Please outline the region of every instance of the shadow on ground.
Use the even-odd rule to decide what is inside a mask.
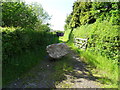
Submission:
[[[98,83],[98,79],[102,79],[104,77],[99,77],[93,76],[92,72],[90,71],[90,67],[88,67],[88,65],[82,62],[79,57],[75,52],[70,50],[70,53],[66,56],[62,58],[57,60],[53,60],[51,59],[47,56],[46,55],[45,60],[40,61],[37,65],[24,75],[16,80],[17,81],[12,82],[11,84],[6,87],[8,88],[100,88],[101,86],[102,85],[97,85]],[[112,80],[107,79],[110,81]]]
[[[64,74],[63,73],[64,77],[64,80],[59,80],[61,81],[60,84],[62,81],[62,84],[57,86],[57,88],[59,88],[63,86],[63,88],[99,88],[103,87],[104,81],[103,83],[98,81],[100,80],[98,79],[105,79],[109,82],[113,82],[109,79],[104,77],[96,76],[94,76],[91,71],[91,67],[85,63],[81,61],[79,55],[78,57],[77,53],[71,50],[70,51],[69,55],[66,56],[70,58],[69,59],[68,64],[74,68],[70,71],[63,72]],[[61,64],[64,65],[64,64],[65,63]],[[67,84],[67,86],[64,85]]]

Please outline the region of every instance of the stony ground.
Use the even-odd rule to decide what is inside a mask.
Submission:
[[[101,84],[97,81],[97,77],[93,76],[92,74],[85,63],[82,62],[79,57],[76,53],[70,50],[69,55],[67,56],[71,57],[72,61],[71,64],[72,62],[73,68],[73,72],[67,73],[65,74],[66,78],[66,79],[61,81],[61,82],[56,84],[55,82],[56,82],[53,76],[53,75],[55,71],[53,67],[55,62],[51,62],[48,58],[44,60],[37,65],[24,75],[20,78],[19,78],[15,81],[11,83],[7,86],[5,87],[10,88],[99,88],[103,85]]]

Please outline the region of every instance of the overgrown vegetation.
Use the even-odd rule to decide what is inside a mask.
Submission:
[[[114,26],[110,23],[106,21],[105,21],[101,23],[97,22],[93,24],[87,25],[82,26],[77,28],[73,31],[73,38],[77,37],[82,38],[86,38],[88,39],[87,48],[90,51],[96,52],[96,54],[101,54],[103,56],[107,56],[105,57],[110,58],[117,61],[119,57],[119,49],[120,37],[118,35],[119,31],[118,27],[119,29],[119,26],[115,25]]]
[[[35,65],[42,60],[44,60],[44,58],[46,54],[46,46],[50,44],[57,43],[58,41],[58,37],[57,37],[52,33],[48,32],[50,31],[49,23],[47,23],[50,18],[48,14],[44,10],[41,5],[34,3],[30,5],[27,5],[23,2],[17,3],[19,2],[3,2],[2,5],[2,10],[3,18],[2,27],[0,27],[2,35],[2,51],[3,57],[2,61],[3,65],[3,86],[7,84],[11,81],[14,80],[19,77],[26,72]]]
[[[48,27],[49,25],[48,21],[50,18],[50,17],[47,12],[45,12],[41,5],[36,3],[32,3],[31,5],[27,5],[27,4],[23,2],[17,3],[19,2],[3,2],[2,5],[2,27],[9,27],[13,26],[14,27],[19,27],[17,26],[24,28],[34,29],[37,30],[37,29],[40,30],[44,29],[45,31],[47,28],[48,32],[50,28]]]
[[[56,38],[55,35],[51,34],[53,33],[42,31],[38,31],[27,29],[29,30],[22,28],[10,28],[6,27],[8,28],[1,28],[3,35],[2,33],[3,40],[2,38],[3,44],[3,49],[2,47],[3,55],[3,63],[5,63],[9,62],[8,59],[14,57],[14,56],[22,54],[22,53],[32,49],[38,48],[36,47],[47,46],[49,44],[54,43],[54,41],[57,42],[57,38],[56,40],[57,36]]]
[[[79,49],[73,49],[78,52],[82,61],[89,64],[89,65],[93,67],[91,70],[94,76],[103,77],[98,80],[103,84],[104,84],[103,88],[118,88],[118,65],[115,60],[114,62],[112,59],[109,59],[106,57],[101,56],[103,55],[97,54],[94,52],[92,52],[88,50],[84,51]]]
[[[73,6],[73,10],[70,15],[66,18],[65,31],[64,37],[59,38],[64,42],[68,40],[67,44],[73,48],[75,48],[74,43],[74,38],[86,38],[88,39],[88,43],[86,51],[82,51],[81,49],[75,49],[78,53],[83,61],[87,63],[92,66],[94,67],[93,71],[92,71],[94,75],[100,75],[100,77],[105,77],[99,80],[103,83],[106,84],[105,87],[117,88],[118,86],[118,63],[120,44],[119,28],[120,22],[119,14],[120,12],[120,3],[118,2],[79,2],[79,0],[75,2]],[[46,54],[45,50],[47,45],[58,42],[58,37],[56,37],[52,32],[48,32],[50,31],[50,29],[48,21],[50,17],[44,10],[40,4],[34,3],[30,5],[26,5],[24,2],[20,3],[14,2],[3,2],[2,5],[2,10],[3,18],[2,27],[0,27],[0,28],[2,32],[2,41],[3,41],[2,45],[3,61],[2,59],[3,67],[3,85],[7,84],[11,81],[16,79],[26,72],[32,67],[42,60],[44,60],[44,57]],[[64,74],[73,70],[69,57],[65,57],[60,59],[57,63],[56,61],[54,68],[56,71],[54,75],[55,80],[59,82],[61,79],[65,79]]]
[[[75,48],[74,43],[74,38],[88,38],[87,49],[86,51],[82,51],[81,49],[74,49],[79,53],[82,60],[87,63],[94,67],[96,69],[92,72],[95,73],[100,74],[100,76],[106,77],[102,79],[101,78],[102,83],[106,84],[105,88],[106,87],[117,88],[118,86],[118,69],[119,61],[118,63],[120,44],[120,40],[119,31],[120,27],[119,26],[120,22],[119,15],[118,15],[120,12],[119,13],[120,7],[119,2],[82,2],[76,1],[73,6],[73,10],[70,15],[66,18],[65,30],[65,34],[66,36],[64,36],[63,41],[65,41],[68,39],[68,40],[67,44],[73,48]]]
[[[120,11],[119,12],[120,7],[120,3],[118,2],[80,2],[79,0],[77,1],[73,4],[73,10],[70,15],[68,15],[66,19],[65,30],[69,28],[74,28],[82,26],[80,25],[91,24],[95,22],[98,20],[100,21],[98,22],[103,22],[101,21],[106,20],[110,22],[115,25],[119,25],[120,23],[119,15]]]

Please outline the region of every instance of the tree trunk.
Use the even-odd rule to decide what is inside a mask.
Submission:
[[[68,37],[68,41],[67,41],[68,43],[71,39],[71,36],[74,28],[71,28],[71,29],[70,33]]]

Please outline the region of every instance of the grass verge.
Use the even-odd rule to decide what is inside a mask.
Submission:
[[[75,51],[79,53],[77,54],[79,54],[81,59],[82,59],[82,61],[88,64],[93,67],[91,71],[92,71],[93,75],[95,76],[104,77],[100,79],[98,80],[103,84],[104,84],[103,88],[118,88],[118,62],[115,61],[102,56],[97,54],[93,52],[87,51],[87,50],[85,51],[81,50],[76,48],[76,49],[74,48]]]
[[[103,84],[104,84],[103,88],[118,88],[119,81],[118,80],[118,62],[115,60],[109,59],[105,57],[95,53],[96,52],[90,52],[89,50],[83,51],[85,50],[81,50],[75,47],[73,41],[71,40],[67,43],[65,43],[78,53],[82,61],[90,65],[91,66],[92,66],[91,72],[92,72],[94,76],[104,77],[98,80],[99,81]],[[64,41],[64,38],[62,38],[61,41]]]
[[[3,64],[3,69],[2,67],[3,71],[3,80],[2,82],[3,86],[4,86],[10,83],[11,81],[16,79],[23,75],[25,72],[29,70],[39,62],[44,59],[45,53],[46,55],[45,48],[46,47],[41,47],[39,48],[38,48],[24,52],[24,53],[18,56],[15,56],[15,58],[11,58],[9,64],[5,65],[7,64]]]

